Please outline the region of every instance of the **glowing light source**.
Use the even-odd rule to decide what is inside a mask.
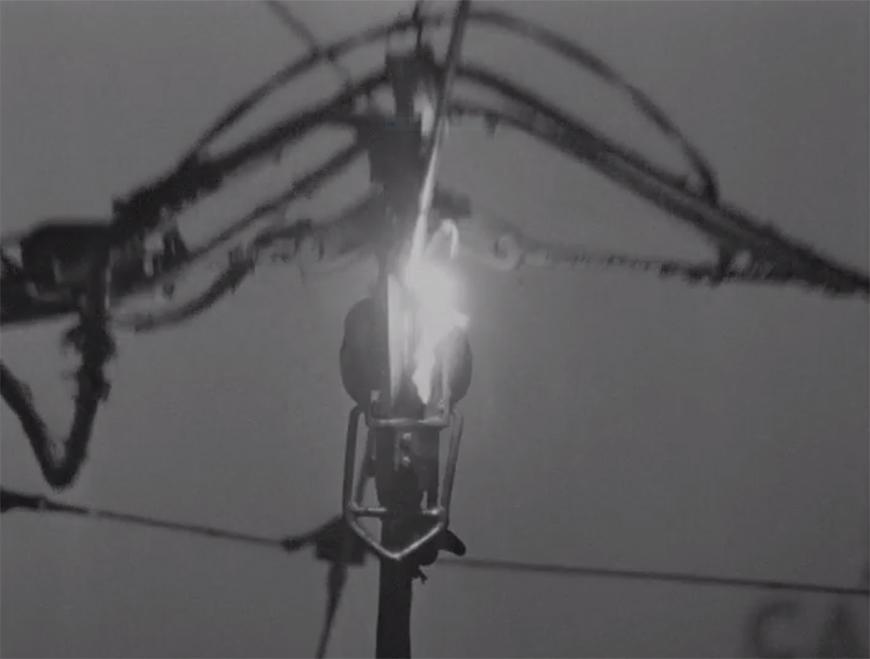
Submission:
[[[419,218],[415,230],[408,259],[400,275],[400,288],[394,284],[390,287],[391,331],[398,340],[395,358],[410,367],[412,382],[421,401],[427,405],[431,400],[440,344],[455,330],[467,328],[468,316],[458,309],[458,283],[448,267],[449,262],[455,257],[458,245],[458,232],[453,221],[444,221],[427,242],[425,218]]]

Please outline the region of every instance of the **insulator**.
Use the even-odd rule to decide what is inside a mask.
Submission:
[[[377,323],[376,313],[377,306],[372,298],[366,298],[355,304],[347,314],[344,324],[344,336],[340,352],[340,366],[342,382],[349,395],[363,408],[367,407],[371,398],[371,392],[379,388],[381,383],[386,381],[389,371],[386,352],[378,343],[378,325],[385,327],[385,323]]]

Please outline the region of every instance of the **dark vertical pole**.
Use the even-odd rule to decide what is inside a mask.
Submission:
[[[410,627],[413,573],[407,561],[398,562],[382,558],[380,566],[378,613],[376,640],[376,657],[387,659],[409,659],[411,655]],[[396,537],[389,524],[385,524],[382,534],[382,543],[387,546],[407,542],[408,538]]]
[[[405,432],[392,429],[384,429],[381,436],[376,438],[376,473],[382,484],[378,489],[378,498],[383,506],[400,514],[395,519],[386,518],[382,520],[381,544],[386,548],[393,549],[406,546],[414,540],[414,525],[408,524],[401,511],[412,513],[418,510],[422,496],[413,468],[406,461],[405,449],[397,446],[397,434]],[[398,561],[382,558],[380,562],[378,610],[376,640],[376,658],[407,659],[411,657],[410,627],[411,623],[412,583],[415,572],[413,559]],[[396,409],[398,413],[411,411],[400,400]]]

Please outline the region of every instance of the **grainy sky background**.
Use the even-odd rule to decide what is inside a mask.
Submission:
[[[569,272],[492,273],[467,264],[462,269],[475,366],[454,503],[454,527],[476,556],[858,585],[868,552],[868,318],[866,301],[830,299],[795,288],[695,288],[634,275]],[[343,314],[366,290],[373,270],[359,266],[302,278],[294,269],[265,269],[213,310],[184,326],[151,335],[120,335],[111,397],[98,418],[87,465],[66,497],[72,501],[276,535],[310,528],[338,511],[345,417],[350,404],[337,376]],[[850,264],[868,267],[868,3],[516,3],[504,7],[572,35],[610,61],[665,107],[717,166],[724,197]],[[107,216],[112,198],[163,171],[230,101],[304,49],[264,8],[253,3],[2,3],[2,220],[4,232],[24,229],[47,215]],[[311,559],[152,531],[46,516],[10,515],[2,519],[2,654],[9,656],[303,656],[313,653],[324,604],[325,567]],[[442,566],[416,591],[413,638],[417,656],[730,656],[752,654],[745,632],[754,610],[787,597],[750,591],[466,571]],[[678,255],[701,253],[691,234],[583,169],[503,130],[490,140],[473,124],[452,130],[442,177],[541,236]],[[537,49],[471,29],[466,50],[670,163],[668,152],[608,92]],[[71,362],[58,351],[59,323],[3,333],[3,358],[32,384],[54,428],[69,423],[71,384],[60,377]],[[373,655],[377,573],[373,565],[352,573],[331,646],[332,656]],[[293,7],[326,40],[393,16],[410,6],[399,2],[323,2]],[[772,624],[768,643],[813,656],[837,597],[799,596],[794,616]],[[2,483],[32,492],[46,489],[15,418],[3,407]],[[246,196],[313,164],[328,145],[320,137],[288,156],[286,168],[211,207],[227,218],[254,198]],[[328,71],[275,102],[260,119],[307,104],[336,85]],[[318,215],[363,191],[364,169],[307,206]],[[847,603],[848,614],[866,653],[867,601]],[[190,215],[184,232],[200,235],[221,218]],[[349,65],[357,72],[378,61],[384,51],[374,49]]]

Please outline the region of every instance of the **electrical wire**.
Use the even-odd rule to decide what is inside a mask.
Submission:
[[[311,54],[316,55],[327,61],[342,79],[343,83],[349,87],[352,83],[352,76],[348,69],[343,66],[336,55],[330,51],[325,51],[315,35],[302,20],[295,16],[289,6],[277,0],[264,0],[264,4],[287,27],[297,36],[301,38],[308,46]]]
[[[448,558],[439,558],[439,564],[457,568],[539,573],[566,576],[604,578],[639,581],[654,581],[688,585],[697,585],[774,590],[848,596],[870,597],[870,588],[865,586],[853,587],[807,582],[794,582],[782,580],[716,576],[667,571],[604,568],[584,565],[526,562],[482,557]],[[317,542],[328,529],[334,530],[336,519],[314,530],[297,536],[273,537],[249,534],[202,525],[175,522],[151,517],[63,503],[40,495],[30,495],[0,487],[0,512],[5,513],[16,509],[34,512],[51,512],[77,515],[203,536],[254,545],[276,548],[291,552]],[[357,557],[351,562],[360,562]]]
[[[570,576],[666,582],[687,585],[734,587],[742,587],[799,592],[870,597],[870,590],[866,587],[852,587],[804,582],[796,582],[768,579],[724,577],[675,572],[604,568],[579,565],[527,562],[497,559],[468,557],[460,559],[446,557],[440,560],[440,563],[456,567],[515,572],[528,572]]]

